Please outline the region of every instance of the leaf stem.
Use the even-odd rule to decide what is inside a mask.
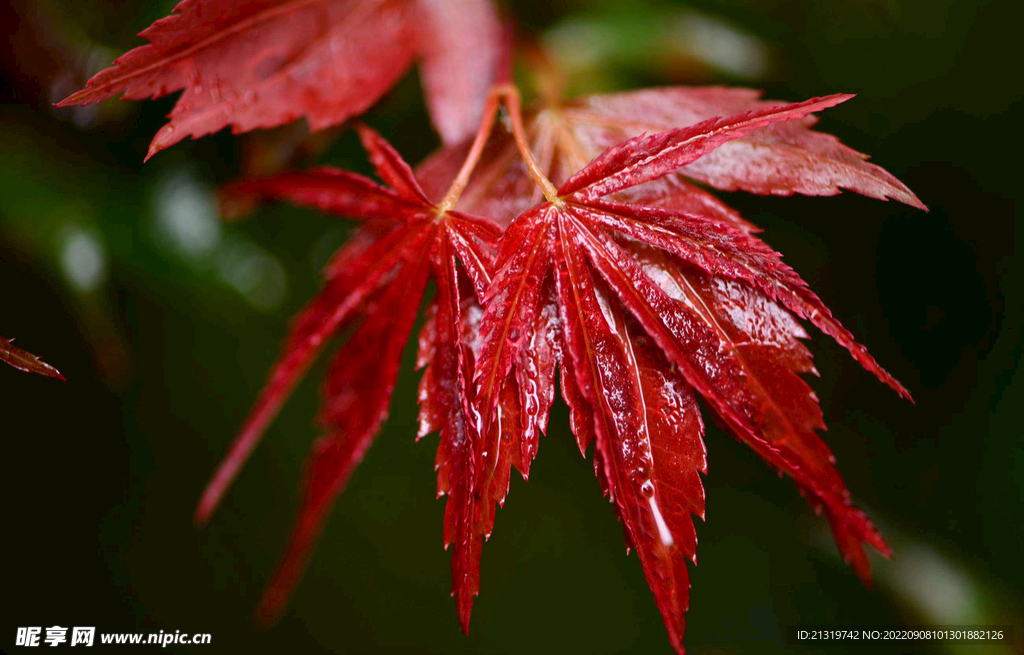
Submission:
[[[472,145],[462,166],[439,206],[439,211],[444,212],[453,208],[468,184],[471,175],[481,156],[492,131],[497,111],[502,94],[503,85],[494,87],[489,93],[479,127]]]
[[[479,161],[493,128],[499,104],[503,100],[508,111],[514,140],[527,167],[529,174],[542,190],[548,201],[557,204],[561,204],[556,188],[548,178],[532,153],[522,120],[520,91],[512,84],[501,84],[493,87],[489,93],[479,127],[473,142],[462,166],[438,207],[439,212],[443,213],[453,208],[467,187],[471,175]]]

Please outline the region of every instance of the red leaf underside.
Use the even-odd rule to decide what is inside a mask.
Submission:
[[[234,133],[277,126],[304,116],[313,130],[335,125],[366,110],[388,91],[418,58],[422,58],[424,85],[435,126],[445,141],[453,144],[472,133],[479,118],[500,57],[500,27],[489,0],[183,0],[172,15],[159,20],[140,34],[150,43],[130,51],[88,81],[87,87],[63,100],[58,106],[89,104],[117,96],[133,100],[157,98],[183,89],[166,125],[153,138],[148,157],[188,137],[197,138],[229,126]]]

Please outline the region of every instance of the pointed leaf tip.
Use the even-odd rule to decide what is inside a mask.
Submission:
[[[54,367],[44,361],[37,356],[14,345],[14,339],[6,339],[0,335],[0,360],[15,368],[24,372],[33,373],[62,381],[66,381],[65,377]]]
[[[475,594],[456,594],[457,598],[457,611],[460,628],[464,635],[468,636],[470,632],[470,627],[472,608]]]

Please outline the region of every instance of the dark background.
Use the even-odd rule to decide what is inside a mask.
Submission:
[[[250,614],[284,544],[296,503],[301,464],[313,437],[320,366],[301,384],[205,531],[191,526],[193,504],[261,386],[290,316],[317,288],[319,268],[349,227],[313,212],[268,206],[243,223],[219,224],[212,194],[216,184],[238,174],[252,139],[224,135],[180,144],[142,166],[146,145],[174,101],[106,104],[81,111],[48,108],[115,55],[141,42],[133,34],[170,10],[171,2],[84,1],[31,3],[19,0],[2,10],[6,34],[0,90],[0,332],[62,369],[66,384],[0,367],[0,464],[4,545],[0,650],[13,651],[16,626],[95,625],[98,631],[211,632],[210,652],[668,653],[668,642],[636,557],[624,557],[621,529],[568,432],[566,412],[559,403],[529,484],[517,479],[483,556],[482,585],[468,639],[457,628],[432,467],[436,436],[415,445],[415,375],[408,355],[389,421],[335,509],[306,577],[280,623],[267,633],[256,629]],[[695,570],[686,642],[692,653],[785,652],[787,626],[1017,624],[1011,647],[916,646],[917,652],[1021,652],[1024,451],[1021,447],[1021,273],[1016,226],[1020,194],[1018,28],[1008,2],[745,0],[683,4],[531,0],[506,4],[526,31],[544,35],[558,56],[571,56],[572,87],[587,91],[673,83],[727,83],[764,87],[771,97],[796,100],[832,92],[857,92],[858,99],[825,113],[820,127],[867,153],[917,191],[931,213],[853,196],[781,199],[726,194],[885,366],[912,390],[918,404],[903,403],[820,334],[812,343],[823,378],[814,381],[831,429],[827,436],[856,500],[876,519],[897,553],[891,563],[874,556],[878,587],[868,592],[840,561],[826,529],[786,480],[781,481],[750,452],[710,425],[707,524],[699,524],[700,566]],[[365,117],[415,162],[436,146],[413,74]],[[353,136],[345,133],[318,161],[367,170]],[[816,644],[805,652],[908,652],[909,645]],[[699,45],[718,28],[725,55]]]

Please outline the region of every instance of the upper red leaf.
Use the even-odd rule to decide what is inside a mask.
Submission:
[[[234,133],[276,126],[305,116],[312,130],[334,125],[367,109],[402,76],[417,56],[423,57],[425,85],[434,122],[445,141],[454,142],[470,134],[479,120],[486,94],[494,78],[500,44],[498,21],[488,0],[182,0],[172,15],[157,21],[140,34],[150,42],[119,57],[113,66],[92,77],[86,88],[64,99],[58,106],[94,103],[119,95],[126,99],[155,98],[185,89],[170,115],[170,122],[154,136],[148,157],[188,136],[196,138],[230,126]]]

